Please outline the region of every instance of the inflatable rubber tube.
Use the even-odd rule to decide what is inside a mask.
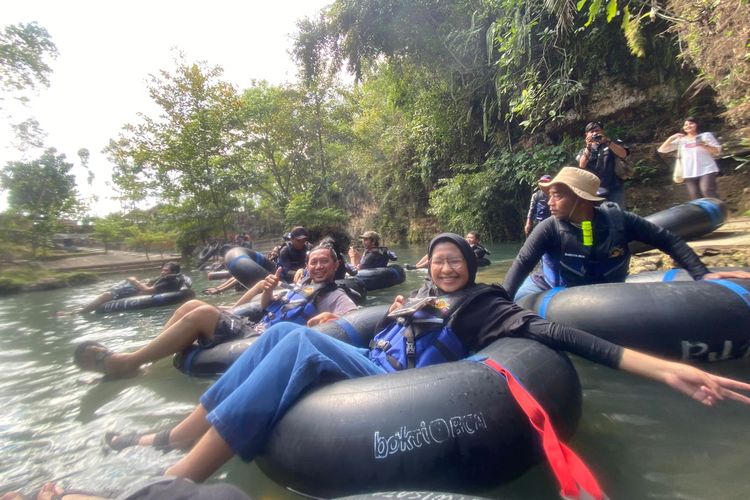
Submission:
[[[339,287],[343,289],[356,305],[361,306],[365,304],[367,297],[367,290],[364,281],[353,279],[339,279],[334,281]]]
[[[220,247],[220,242],[215,242],[205,246],[200,252],[198,256],[198,260],[196,266],[199,270],[203,265],[207,263],[210,258],[214,256]]]
[[[692,277],[686,270],[679,268],[668,269],[670,270],[647,271],[628,276],[625,282],[632,283],[668,282],[675,281],[694,281]],[[716,267],[708,269],[710,272],[731,271],[750,271],[750,268],[742,267]]]
[[[218,280],[226,280],[232,276],[229,270],[222,270],[220,271],[212,271],[207,273],[207,279],[211,281]]]
[[[208,349],[201,349],[196,344],[175,355],[173,359],[174,366],[182,372],[192,376],[203,377],[215,377],[225,372],[248,347],[257,340],[258,336],[252,336],[247,338],[239,339],[223,343]],[[324,323],[314,328],[333,337],[359,347],[367,347],[374,334],[377,325],[387,312],[389,305],[385,305],[359,309],[351,311],[335,321]],[[232,309],[232,313],[247,317],[251,321],[259,321],[263,313],[258,303],[251,303]]]
[[[720,200],[712,198],[702,198],[685,203],[645,217],[649,221],[670,231],[686,240],[710,233],[722,225],[725,221],[728,214],[728,210],[725,203]],[[654,248],[641,242],[634,242],[629,243],[629,248],[632,253],[640,253]]]
[[[703,281],[678,281],[666,283],[622,283],[581,286],[566,289],[558,288],[525,297],[518,302],[520,306],[533,310],[546,319],[581,329],[620,345],[645,351],[657,355],[685,361],[719,361],[729,359],[750,357],[750,280],[707,280]]]
[[[405,271],[399,264],[392,264],[388,266],[376,268],[359,270],[356,276],[347,278],[346,277],[345,282],[359,280],[363,283],[365,288],[370,291],[386,288],[405,282]]]
[[[259,321],[263,317],[264,311],[260,304],[260,300],[253,300],[253,301],[246,303],[236,307],[232,308],[230,312],[238,316],[249,319],[247,321],[255,322]]]
[[[541,445],[526,416],[509,393],[504,379],[484,364],[466,360],[388,374],[340,381],[314,389],[289,409],[272,431],[263,454],[256,459],[257,465],[275,482],[303,494],[325,498],[380,490],[384,488],[403,489],[467,491],[484,488],[514,479],[540,460]],[[503,337],[480,352],[509,369],[549,413],[559,437],[564,440],[573,434],[581,413],[581,387],[575,371],[566,356],[531,340]]]
[[[485,497],[481,497],[471,494],[464,494],[439,491],[416,491],[410,490],[408,491],[380,491],[372,493],[361,494],[343,497],[338,497],[333,500],[382,500],[386,499],[413,500],[492,500]]]
[[[257,254],[253,251],[242,247],[234,247],[225,254],[225,264],[227,269],[231,274],[235,278],[243,285],[248,288],[269,275],[269,271],[256,261],[249,253]]]
[[[276,263],[266,258],[264,254],[254,251],[256,250],[249,249],[245,247],[238,247],[243,249],[246,254],[256,263],[262,267],[270,274],[274,273],[278,267]]]
[[[176,304],[195,298],[195,291],[190,288],[184,288],[178,291],[168,292],[151,295],[142,295],[127,297],[106,302],[95,309],[95,313],[107,313],[119,311],[132,310]]]
[[[488,259],[484,257],[477,259],[477,266],[480,267],[485,267],[490,265],[491,263],[492,262]]]

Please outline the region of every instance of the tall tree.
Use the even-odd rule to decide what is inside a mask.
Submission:
[[[256,194],[269,199],[283,211],[295,192],[308,190],[315,178],[310,158],[308,145],[304,138],[300,106],[302,97],[301,93],[291,85],[273,86],[264,81],[259,81],[244,91],[242,97],[242,110],[246,144],[249,151],[249,160],[244,167],[249,186]]]
[[[0,33],[0,87],[5,92],[14,92],[35,89],[38,85],[49,86],[48,78],[52,70],[45,60],[46,57],[56,57],[58,53],[57,49],[46,29],[33,22],[26,24],[21,23],[7,26]],[[0,104],[5,99],[0,95]]]
[[[74,215],[78,207],[75,177],[70,172],[74,164],[66,162],[64,154],[58,155],[54,148],[49,148],[36,160],[25,162],[21,161],[9,162],[0,174],[0,183],[4,189],[8,189],[8,201],[10,209],[31,221],[31,242],[34,253],[47,241],[59,226],[60,219]]]
[[[646,86],[681,76],[673,36],[657,36],[669,26],[662,18],[637,31],[650,58],[633,57],[627,31],[601,17],[588,21],[588,13],[579,11],[574,1],[556,0],[337,0],[317,20],[302,24],[295,52],[304,55],[302,67],[307,73],[326,68],[325,58],[333,69],[345,63],[362,85],[356,93],[354,125],[358,141],[354,151],[367,178],[362,180],[379,204],[382,223],[403,235],[409,220],[426,212],[428,194],[439,180],[468,172],[472,174],[499,167],[511,169],[528,168],[523,156],[514,154],[534,144],[560,142],[566,131],[583,125],[588,104],[603,95],[616,94],[611,85],[612,80],[627,87]],[[594,113],[595,118],[628,111],[627,101],[611,99]],[[505,191],[516,192],[518,179],[531,178],[531,170],[525,175],[490,175]],[[613,3],[593,0],[598,8]],[[370,175],[383,168],[382,175]]]
[[[114,181],[127,197],[137,200],[151,197],[178,205],[188,200],[198,211],[197,215],[208,227],[221,228],[226,232],[227,217],[238,204],[231,194],[245,185],[245,178],[241,167],[246,158],[247,150],[243,145],[245,137],[242,128],[240,98],[232,85],[221,80],[222,68],[208,67],[203,63],[188,63],[178,58],[176,70],[172,73],[162,70],[158,76],[152,76],[149,91],[151,97],[162,110],[158,117],[141,116],[143,120],[139,125],[126,125],[118,140],[112,140],[105,150],[116,166],[113,176]]]
[[[10,96],[23,103],[29,100],[26,91],[33,90],[41,86],[49,86],[49,75],[53,72],[46,59],[57,57],[58,51],[46,29],[33,22],[26,24],[22,23],[6,26],[0,33],[0,110],[7,112],[5,102],[6,96]],[[36,120],[31,118],[16,124],[11,125],[16,135],[20,149],[42,148],[44,133]]]

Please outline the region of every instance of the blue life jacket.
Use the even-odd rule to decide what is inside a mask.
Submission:
[[[267,328],[282,321],[287,321],[302,325],[306,324],[308,320],[319,313],[315,305],[315,300],[320,293],[326,293],[336,289],[337,285],[334,283],[327,283],[318,285],[308,285],[296,286],[289,290],[284,297],[273,301],[266,308],[261,323]]]
[[[533,211],[533,220],[538,223],[547,218],[551,215],[550,209],[548,203],[548,196],[544,192],[540,190],[535,195],[535,201]]]
[[[620,208],[613,202],[603,202],[600,207],[596,207],[595,228],[593,246],[584,246],[580,235],[581,231],[570,224],[554,219],[560,235],[561,248],[559,261],[544,266],[544,278],[550,286],[578,286],[591,284],[623,282],[628,274],[630,255],[627,237],[624,226],[624,217]],[[596,228],[606,227],[606,232],[596,231]]]
[[[427,296],[414,299],[403,308],[392,312],[388,317],[395,317],[397,321],[376,335],[370,343],[369,358],[388,372],[392,372],[410,368],[417,368],[462,359],[468,355],[467,348],[453,330],[454,321],[465,308],[478,297],[490,293],[496,294],[501,293],[507,298],[504,291],[499,287],[476,285],[467,290],[436,297]]]

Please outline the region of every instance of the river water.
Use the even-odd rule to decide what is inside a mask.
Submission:
[[[181,456],[179,451],[162,453],[152,449],[131,448],[119,453],[110,452],[101,443],[105,430],[156,430],[175,423],[190,412],[211,381],[189,378],[173,368],[169,359],[150,365],[146,374],[130,379],[97,384],[97,376],[78,370],[70,361],[75,345],[84,340],[99,340],[115,350],[133,350],[155,336],[176,306],[108,315],[55,318],[56,311],[86,302],[124,276],[118,276],[92,286],[18,295],[0,298],[0,492],[16,489],[29,493],[51,479],[66,487],[84,488],[103,493],[117,492],[144,478],[157,475]],[[590,465],[611,499],[750,499],[750,432],[750,408],[730,403],[708,409],[662,386],[574,358],[584,389],[584,414],[571,446]],[[300,498],[267,479],[257,467],[234,458],[214,478],[235,483],[255,498]],[[544,463],[513,482],[479,494],[495,499],[557,498],[557,486]],[[510,245],[491,246],[493,265],[480,271],[479,282],[500,281],[518,247]],[[368,304],[390,303],[393,296],[417,288],[425,275],[419,271],[409,271],[404,285],[371,293]],[[709,368],[728,376],[750,380],[750,360],[711,364]],[[415,262],[424,251],[424,246],[396,249],[402,262]],[[203,273],[192,272],[196,291],[209,286]],[[207,298],[218,305],[236,301],[236,293]]]

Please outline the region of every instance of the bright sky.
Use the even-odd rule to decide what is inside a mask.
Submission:
[[[51,86],[32,96],[30,105],[24,110],[14,110],[13,123],[30,116],[36,118],[47,135],[46,144],[65,154],[67,161],[76,164],[79,190],[85,197],[95,192],[101,200],[92,207],[97,216],[119,210],[119,203],[107,197],[114,192],[107,184],[112,166],[101,151],[126,123],[138,123],[137,113],[156,114],[146,90],[147,77],[163,69],[172,71],[175,49],[182,51],[189,62],[202,61],[223,67],[225,79],[240,89],[248,87],[252,79],[264,79],[276,84],[296,80],[296,68],[289,55],[297,19],[316,16],[331,0],[130,0],[126,1],[92,0],[15,0],[3,2],[0,12],[0,27],[21,22],[35,21],[48,30],[59,51],[58,59],[52,61]],[[7,123],[0,123],[0,167],[8,161],[26,159],[22,153],[7,146],[12,141]],[[91,152],[90,165],[96,177],[93,188],[88,186],[77,153],[83,147]],[[0,211],[6,208],[3,198],[0,202]],[[31,152],[34,159],[40,152]]]

